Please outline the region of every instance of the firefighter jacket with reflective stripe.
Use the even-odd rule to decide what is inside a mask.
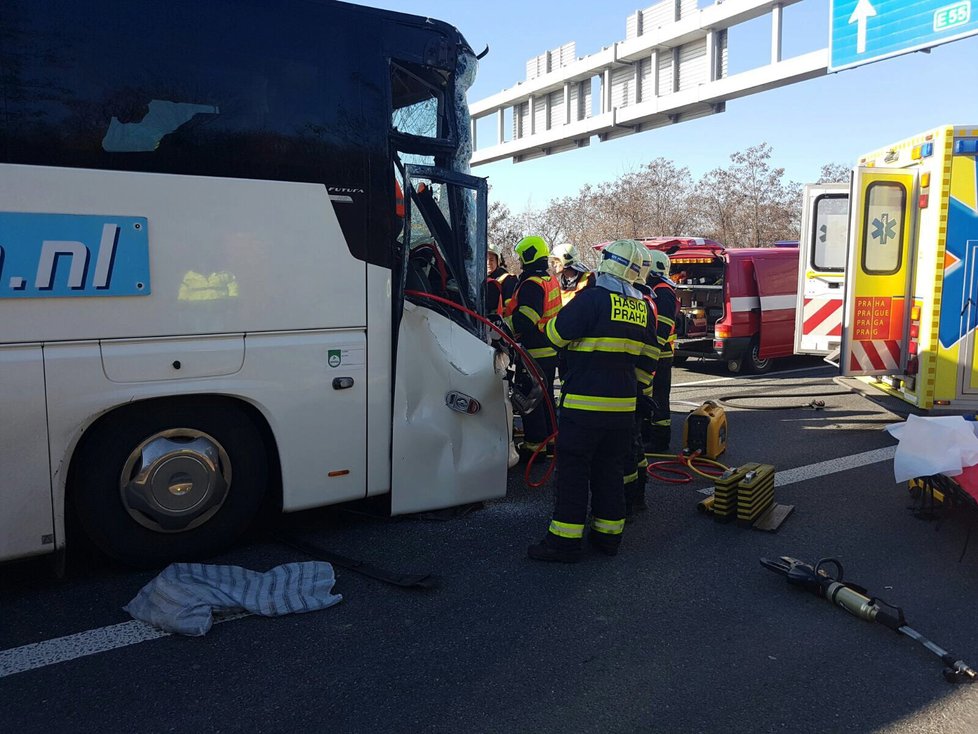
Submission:
[[[505,311],[516,290],[516,276],[511,273],[503,267],[498,267],[489,274],[488,279],[494,281],[498,287],[503,300],[503,310],[499,312],[501,316]]]
[[[585,288],[593,285],[595,281],[595,277],[594,273],[587,271],[582,271],[571,268],[565,268],[561,273],[559,279],[560,280],[562,304],[565,305],[578,293]],[[567,276],[575,276],[572,278]]]
[[[650,375],[644,368],[644,366],[636,366],[636,374],[639,380],[641,392],[645,395],[651,395],[653,381],[658,362],[662,355],[658,342],[657,334],[656,334],[654,346],[654,350],[656,358],[656,367]],[[640,293],[650,310],[656,326],[654,330],[658,330],[658,315],[656,303],[651,288],[643,284],[635,283],[634,287]]]
[[[657,337],[662,359],[671,358],[674,354],[676,336],[675,331],[676,321],[679,310],[679,302],[675,287],[670,280],[657,276],[652,276],[649,281],[658,315]]]
[[[556,278],[546,273],[546,263],[544,259],[536,268],[532,265],[521,274],[516,290],[505,311],[513,331],[529,354],[535,359],[556,358],[556,351],[544,333],[547,323],[556,316],[561,306],[560,288]]]
[[[638,389],[651,390],[651,382],[658,354],[654,314],[649,304],[642,299],[611,292],[598,285],[583,290],[548,323],[546,333],[552,343],[565,351],[566,373],[563,377],[560,408],[575,420],[609,428],[625,428],[633,426]]]

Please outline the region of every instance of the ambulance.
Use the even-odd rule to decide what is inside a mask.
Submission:
[[[798,354],[823,356],[837,363],[842,335],[849,204],[849,183],[828,183],[804,186],[800,238],[794,351]]]
[[[638,240],[648,247],[666,252],[671,259],[671,273],[680,302],[680,314],[677,320],[676,361],[681,362],[690,357],[724,361],[729,371],[762,373],[770,370],[774,359],[793,355],[798,253],[797,242],[782,242],[777,246],[761,248],[728,248],[713,240],[687,237],[657,237]]]
[[[873,376],[880,388],[924,410],[978,409],[978,338],[978,176],[975,159],[978,152],[978,125],[941,127],[861,156],[853,175],[849,224],[840,366],[844,376]]]

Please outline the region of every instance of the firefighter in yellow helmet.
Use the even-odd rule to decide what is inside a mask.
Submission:
[[[566,243],[556,246],[550,255],[550,262],[553,273],[558,277],[561,289],[562,302],[565,306],[580,290],[594,283],[595,275],[581,262],[577,248],[573,244]]]
[[[549,248],[545,240],[538,236],[529,236],[522,239],[516,246],[514,251],[523,268],[514,293],[504,312],[508,324],[521,345],[538,364],[545,380],[544,399],[553,405],[553,387],[557,363],[557,352],[544,333],[548,322],[556,316],[561,306],[560,289],[556,279],[547,272]],[[533,411],[523,416],[524,440],[521,448],[524,457],[544,447],[555,427],[550,424],[550,413],[542,402]]]
[[[651,250],[652,264],[647,280],[658,314],[657,332],[660,356],[653,384],[652,398],[654,402],[652,412],[643,425],[643,436],[647,450],[651,453],[669,453],[671,439],[671,415],[670,410],[671,388],[671,376],[676,336],[675,331],[679,302],[675,286],[670,277],[671,264],[668,255],[661,251]]]
[[[658,369],[658,360],[660,352],[657,342],[649,349],[649,355],[655,357],[655,368],[652,375],[640,369],[640,392],[636,395],[637,403],[630,453],[626,460],[624,483],[626,520],[632,520],[637,513],[646,510],[645,493],[648,465],[643,438],[643,424],[652,416],[653,402],[651,396],[654,374]],[[642,295],[648,309],[653,335],[658,327],[658,315],[651,289],[645,284],[653,261],[651,252],[641,244],[642,266],[633,285]]]
[[[590,492],[591,501],[590,544],[607,555],[616,555],[624,526],[625,510],[623,481],[625,461],[632,447],[637,393],[649,384],[655,367],[655,333],[648,306],[632,283],[641,275],[642,261],[641,246],[632,240],[618,240],[603,250],[594,286],[583,290],[547,324],[546,335],[555,346],[565,350],[568,369],[561,393],[557,453],[557,483],[555,508],[545,539],[527,549],[530,559],[574,563],[581,557]]]

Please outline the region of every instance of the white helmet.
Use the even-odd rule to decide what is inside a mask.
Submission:
[[[650,250],[652,260],[651,265],[651,273],[668,278],[670,274],[671,263],[667,254],[659,250]]]
[[[579,258],[579,254],[576,246],[570,243],[563,243],[556,246],[551,253],[550,257],[560,259],[564,268],[580,262]]]
[[[642,271],[643,261],[643,252],[646,248],[633,240],[616,240],[604,248],[602,252],[602,259],[597,268],[597,272],[609,274],[621,279],[628,283],[633,283],[638,279]]]
[[[635,283],[645,284],[652,264],[652,256],[647,247],[639,243],[642,250],[642,268],[638,278],[636,279]]]

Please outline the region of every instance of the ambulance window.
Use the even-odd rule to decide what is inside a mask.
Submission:
[[[865,273],[873,275],[889,275],[899,271],[901,262],[904,239],[903,225],[905,218],[907,192],[903,185],[895,182],[880,181],[871,183],[867,188],[864,222],[862,261],[862,268]]]
[[[814,207],[814,228],[812,232],[811,255],[811,266],[813,270],[822,272],[831,271],[843,272],[845,265],[848,228],[848,196],[843,194],[817,196]]]

